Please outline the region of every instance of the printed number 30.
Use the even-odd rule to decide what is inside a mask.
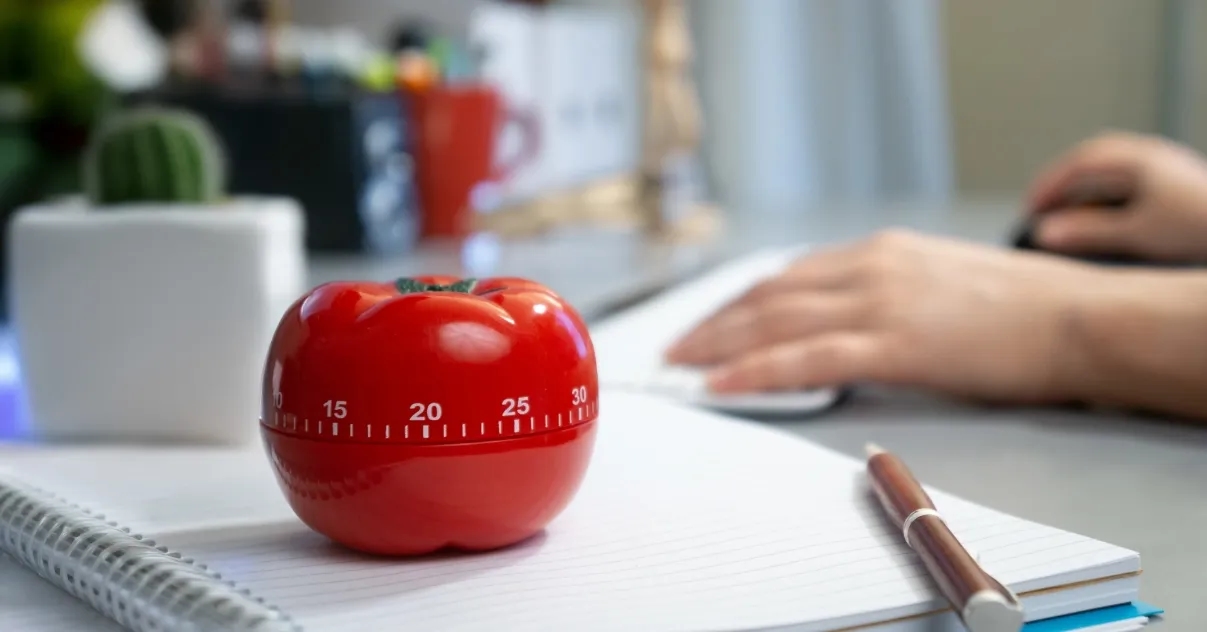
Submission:
[[[572,388],[573,405],[580,405],[585,403],[587,399],[587,390],[586,386],[579,386],[573,389]]]

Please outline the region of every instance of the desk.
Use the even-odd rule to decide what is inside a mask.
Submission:
[[[1011,202],[992,200],[945,206],[906,204],[836,208],[799,214],[769,214],[754,222],[731,223],[719,239],[678,244],[642,238],[627,230],[571,227],[538,237],[502,243],[484,235],[461,242],[432,243],[402,257],[369,257],[353,255],[312,255],[309,282],[315,284],[341,279],[360,278],[383,280],[405,275],[440,273],[468,276],[509,275],[537,278],[560,293],[590,321],[731,258],[761,247],[795,245],[803,242],[822,243],[855,239],[888,224],[984,241],[1001,242],[1017,217]]]
[[[486,236],[472,238],[463,242],[445,242],[426,245],[406,257],[374,257],[331,255],[311,255],[309,283],[313,285],[341,279],[389,280],[401,276],[425,274],[454,274],[468,277],[517,276],[538,279],[560,293],[589,320],[683,279],[721,261],[727,253],[727,241],[679,245],[644,240],[627,231],[571,227],[547,236],[503,243]]]
[[[1207,630],[1207,606],[1198,587],[1207,575],[1207,485],[1207,430],[1125,415],[1050,409],[987,408],[899,390],[863,388],[844,407],[818,419],[776,423],[781,428],[861,459],[865,442],[872,439],[900,454],[926,483],[1009,513],[1139,550],[1144,565],[1141,597],[1170,611],[1158,629]],[[741,230],[742,249],[785,240],[771,235],[805,234],[810,242],[855,239],[887,222],[988,243],[1004,243],[1019,219],[1013,203],[1000,201],[939,208],[898,206],[818,218],[792,220]]]
[[[901,454],[927,483],[1004,511],[1139,550],[1144,561],[1143,598],[1170,610],[1165,629],[1207,630],[1207,600],[1201,599],[1198,583],[1207,576],[1207,501],[1207,431],[1126,417],[1057,410],[989,409],[946,401],[923,394],[866,388],[840,409],[817,419],[774,422],[781,428],[860,458],[864,442],[871,438]],[[1018,217],[1010,200],[948,206],[897,205],[773,217],[733,227],[716,243],[681,246],[645,243],[621,232],[605,233],[571,230],[559,236],[505,245],[477,242],[462,246],[436,245],[404,259],[316,258],[312,265],[312,283],[340,278],[380,278],[424,272],[511,274],[538,277],[560,291],[592,321],[632,299],[696,273],[724,258],[765,246],[853,239],[888,224],[1002,244]]]
[[[774,422],[778,427],[861,459],[865,442],[872,439],[900,454],[926,483],[1010,513],[1138,550],[1143,562],[1142,597],[1170,611],[1158,629],[1207,630],[1207,605],[1198,587],[1207,575],[1207,485],[1207,430],[1121,415],[1047,409],[987,408],[899,390],[862,389],[843,408],[813,420]],[[887,223],[990,243],[1004,243],[1018,222],[1017,209],[1009,200],[941,207],[903,205],[767,221],[737,228],[720,249],[732,255],[768,244],[788,244],[800,241],[822,243],[859,238]]]
[[[871,438],[901,454],[928,483],[1010,513],[1085,534],[1141,551],[1144,567],[1142,597],[1169,610],[1164,629],[1207,629],[1207,603],[1199,596],[1198,582],[1207,576],[1207,536],[1202,535],[1207,516],[1207,431],[1118,415],[1043,409],[988,409],[909,392],[865,388],[841,409],[818,419],[776,422],[776,426],[861,459],[864,442]],[[491,264],[494,273],[539,276],[580,307],[589,321],[601,317],[622,302],[696,273],[722,260],[763,246],[834,242],[858,238],[889,224],[989,243],[1004,244],[1019,218],[1014,203],[1008,200],[936,206],[901,204],[765,217],[756,222],[733,226],[716,243],[678,247],[642,243],[620,233],[601,235],[582,232],[505,247]],[[377,276],[387,271],[463,270],[464,254],[438,246],[400,264],[349,260],[315,262],[316,281],[364,272]]]

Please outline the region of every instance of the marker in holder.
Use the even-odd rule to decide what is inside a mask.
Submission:
[[[280,320],[265,364],[261,426],[267,453],[281,488],[298,517],[311,528],[350,548],[377,554],[416,555],[441,549],[488,550],[517,543],[541,531],[573,498],[585,474],[593,449],[599,405],[595,351],[580,315],[554,292],[529,280],[513,278],[469,279],[430,276],[387,283],[339,282],[319,286],[296,301]]]

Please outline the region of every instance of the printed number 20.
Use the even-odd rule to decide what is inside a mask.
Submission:
[[[435,421],[440,419],[442,415],[442,408],[439,403],[433,402],[425,404],[416,402],[410,405],[410,410],[412,411],[411,420],[422,421],[426,420],[431,421]]]
[[[579,386],[573,389],[572,388],[573,405],[580,405],[585,403],[587,399],[587,390],[586,386]]]

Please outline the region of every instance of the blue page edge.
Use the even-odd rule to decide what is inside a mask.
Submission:
[[[1137,601],[1131,603],[1112,606],[1030,622],[1024,625],[1023,632],[1068,632],[1095,625],[1099,625],[1144,616],[1151,617],[1163,614],[1164,610],[1145,602]]]

